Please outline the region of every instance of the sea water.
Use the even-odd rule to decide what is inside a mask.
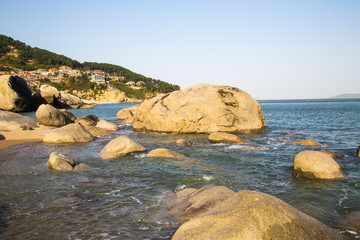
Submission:
[[[250,149],[241,145],[227,144],[209,144],[206,134],[175,135],[160,133],[133,133],[131,125],[124,125],[111,136],[99,138],[89,143],[67,144],[54,144],[30,143],[10,148],[0,152],[0,239],[170,239],[180,224],[170,217],[167,210],[174,201],[174,192],[190,187],[197,188],[210,184],[224,186],[236,191],[247,189],[264,192],[279,198],[296,208],[329,226],[353,238],[360,238],[360,232],[344,222],[344,215],[349,212],[360,211],[360,159],[356,157],[356,150],[360,143],[360,99],[348,100],[304,100],[260,101],[266,120],[267,128],[265,133],[239,136],[249,145],[257,148]],[[307,180],[292,177],[291,172],[295,155],[304,150],[329,150],[343,157],[337,161],[346,174],[346,179],[339,181]],[[144,153],[138,153],[110,160],[104,160],[99,157],[99,152],[112,139],[125,134],[150,150],[164,147],[185,155],[192,160],[181,160],[146,157]],[[52,151],[59,152],[77,161],[86,163],[94,168],[80,172],[57,172],[48,170],[46,163]],[[116,113],[123,108],[135,104],[111,104],[96,106],[92,109],[70,110],[77,117],[92,114],[116,124],[122,122],[115,119]],[[290,144],[286,142],[306,138],[314,139],[324,145],[314,147]],[[180,138],[185,138],[194,144],[189,147],[176,146],[175,141]],[[28,113],[30,117],[35,117],[34,113]]]

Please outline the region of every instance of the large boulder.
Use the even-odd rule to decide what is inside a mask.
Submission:
[[[301,177],[311,179],[339,179],[344,177],[343,171],[334,159],[327,154],[319,151],[302,151],[296,155],[294,159],[294,163],[293,176],[297,177]]]
[[[0,110],[0,122],[1,122],[6,125],[11,122],[16,122],[18,126],[24,126],[20,128],[30,129],[33,129],[38,127],[37,122],[35,119],[21,115],[17,113],[14,113]]]
[[[74,122],[77,118],[70,112],[65,109],[58,109],[71,120]]]
[[[143,146],[126,136],[121,136],[112,140],[102,149],[100,153],[100,157],[104,159],[116,158],[122,156],[135,152],[142,152],[147,150]]]
[[[242,133],[263,132],[266,126],[265,119],[260,104],[247,93],[237,88],[225,86],[216,86],[203,84],[199,84],[192,87],[170,93],[171,94],[163,94],[144,102],[137,107],[133,119],[133,126],[135,131],[153,131],[164,132],[187,133],[202,133],[221,132]]]
[[[229,198],[235,194],[233,191],[223,186],[218,186],[208,185],[198,189],[186,189],[176,192],[176,204],[171,208],[170,212],[171,216],[177,220],[182,222],[187,221],[204,213],[208,211],[217,204]]]
[[[35,109],[37,109],[40,105],[45,104],[49,104],[56,107],[59,107],[59,99],[61,98],[61,94],[60,93],[55,87],[48,85],[41,85],[38,91],[32,95],[32,99]]]
[[[60,94],[61,94],[61,98],[59,100],[61,104],[63,107],[75,109],[80,108],[86,104],[78,97],[69,93],[67,93],[63,91],[61,91]]]
[[[243,141],[237,136],[233,134],[220,132],[213,132],[215,133],[211,133],[208,138],[210,142],[215,143],[230,143],[241,144],[245,144],[245,142]]]
[[[119,130],[119,127],[116,125],[105,120],[101,120],[97,122],[96,127],[105,129],[111,131],[115,131]]]
[[[36,114],[36,118],[39,123],[39,124],[49,126],[60,127],[73,122],[70,118],[65,115],[65,114],[54,107],[48,104],[43,104],[37,109]]]
[[[95,140],[95,137],[89,133],[86,129],[79,124],[77,123],[72,123],[60,128],[52,130],[44,135],[43,140],[44,143],[66,143],[85,142],[89,142]]]
[[[235,239],[249,240],[262,239],[297,239],[301,240],[320,239],[347,239],[342,235],[334,230],[315,219],[297,210],[279,199],[269,195],[254,191],[244,190],[234,194],[230,194],[222,200],[218,201],[213,205],[200,213],[184,224],[177,230],[172,239],[175,240],[182,239],[180,240]],[[211,197],[211,193],[206,196]],[[191,209],[191,205],[187,208]],[[193,196],[196,192],[191,194]]]
[[[25,79],[21,78],[17,76],[4,75],[0,77],[0,108],[7,111],[18,112],[31,111],[32,109],[31,91]]]
[[[155,157],[170,158],[183,159],[187,158],[186,156],[178,153],[174,151],[164,148],[158,148],[151,151],[146,155],[149,157]]]

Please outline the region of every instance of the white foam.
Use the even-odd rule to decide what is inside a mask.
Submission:
[[[215,177],[205,175],[201,177],[203,178],[203,179],[207,181],[213,180],[214,178]]]
[[[135,156],[134,157],[139,159],[140,158],[145,158],[146,156],[146,154],[142,153],[140,154],[135,154]]]
[[[186,185],[184,184],[181,185],[176,188],[176,191],[178,191],[182,190],[186,188]]]
[[[136,202],[141,205],[143,204],[138,198],[131,196],[132,199]]]

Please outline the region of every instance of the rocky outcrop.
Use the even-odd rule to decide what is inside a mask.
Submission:
[[[116,125],[105,120],[101,120],[97,122],[96,127],[105,129],[111,131],[115,131],[119,130],[119,127]]]
[[[183,155],[170,150],[165,148],[158,148],[151,151],[146,155],[149,157],[155,157],[170,158],[183,159],[187,158],[187,157]]]
[[[85,142],[89,142],[95,140],[95,137],[89,133],[86,129],[79,124],[77,123],[72,123],[60,128],[52,130],[44,135],[43,140],[44,143],[66,143]]]
[[[100,157],[104,159],[116,158],[122,156],[135,152],[142,152],[147,150],[143,146],[126,136],[120,136],[115,139],[111,140],[102,150],[100,153]]]
[[[322,144],[313,140],[309,139],[303,139],[305,140],[300,140],[289,142],[289,143],[293,144],[297,144],[309,146],[321,146]]]
[[[265,119],[260,104],[256,101],[247,93],[237,88],[225,86],[217,86],[200,84],[189,88],[173,92],[169,94],[163,94],[144,102],[137,107],[133,119],[133,126],[135,131],[152,131],[182,133],[206,133],[217,132],[244,133],[263,132],[266,126]]]
[[[116,118],[118,120],[123,120],[123,124],[132,124],[133,120],[133,117],[135,113],[137,108],[140,105],[137,105],[135,106],[122,109],[117,113]]]
[[[84,126],[85,125],[94,126],[94,128],[99,120],[97,117],[98,116],[92,115],[88,115],[77,119],[73,122],[78,123],[79,123]]]
[[[4,75],[0,77],[0,109],[7,110],[5,111],[20,112],[31,111],[32,109],[31,91],[27,83],[24,79],[17,76]]]
[[[43,104],[37,109],[36,114],[36,118],[39,123],[39,124],[49,126],[57,127],[66,126],[64,125],[74,122],[66,116],[66,115],[54,107],[48,104]]]
[[[260,192],[245,190],[235,193],[224,189],[214,197],[210,193],[206,194],[206,189],[202,188],[192,193],[181,202],[192,201],[184,205],[184,209],[195,212],[194,216],[190,216],[190,220],[182,225],[180,227],[173,236],[172,240],[200,240],[211,239],[215,240],[220,239],[240,239],[244,240],[263,239],[297,239],[301,240],[310,239],[346,239],[343,235],[328,227],[317,220],[299,211],[277,198]],[[192,198],[193,196],[200,198],[197,200]],[[198,191],[204,196],[199,197]],[[213,198],[218,199],[210,201]],[[199,210],[199,214],[195,213]]]
[[[339,179],[345,177],[342,170],[335,160],[328,155],[319,151],[304,151],[299,153],[295,156],[294,163],[293,176],[297,177],[301,177],[311,179]]]
[[[182,146],[188,146],[192,145],[191,142],[188,141],[184,139],[178,139],[176,142],[177,145]]]
[[[213,132],[215,133],[211,133],[208,138],[210,142],[215,143],[230,143],[241,144],[245,144],[245,142],[243,141],[237,136],[233,134],[220,132]]]
[[[46,164],[47,164],[48,168],[53,170],[60,171],[74,171],[72,170],[79,171],[89,168],[91,167],[86,164],[82,163],[78,164],[73,160],[64,155],[57,152],[52,152],[49,157],[49,159]]]
[[[28,117],[15,113],[4,111],[0,110],[0,122],[4,125],[9,125],[10,122],[14,122],[16,123],[11,123],[15,126],[20,126],[15,128],[20,128],[24,130],[33,129],[38,127],[37,122],[35,119]]]

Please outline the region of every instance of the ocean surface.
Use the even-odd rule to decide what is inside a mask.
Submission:
[[[0,152],[0,239],[170,239],[180,224],[169,217],[167,211],[174,199],[174,192],[188,187],[199,188],[208,184],[225,186],[235,191],[246,189],[260,191],[277,197],[294,207],[352,238],[360,238],[360,232],[346,224],[343,217],[347,212],[360,211],[360,158],[356,158],[356,150],[360,143],[360,98],[347,100],[296,100],[260,101],[266,120],[267,126],[266,133],[240,136],[248,145],[258,148],[251,150],[240,145],[224,144],[209,144],[206,134],[179,135],[156,133],[133,133],[131,125],[123,126],[111,136],[100,138],[93,142],[87,143],[52,145],[54,144],[30,143],[13,147]],[[292,177],[291,173],[294,156],[302,150],[329,150],[343,157],[337,161],[346,174],[346,179],[341,181],[304,180]],[[142,153],[110,160],[99,159],[99,152],[112,139],[121,135],[127,135],[150,150],[160,147],[165,147],[187,156],[193,160],[179,160],[147,157]],[[89,164],[94,168],[80,172],[61,173],[48,170],[45,163],[52,151],[57,151],[77,161]],[[121,123],[114,118],[119,110],[135,104],[97,105],[94,109],[70,110],[78,117],[91,114],[114,123]],[[287,144],[286,142],[308,138],[321,142],[323,146],[315,147]],[[185,138],[194,144],[189,147],[176,146],[175,141],[180,138]],[[34,118],[34,113],[25,114]]]

